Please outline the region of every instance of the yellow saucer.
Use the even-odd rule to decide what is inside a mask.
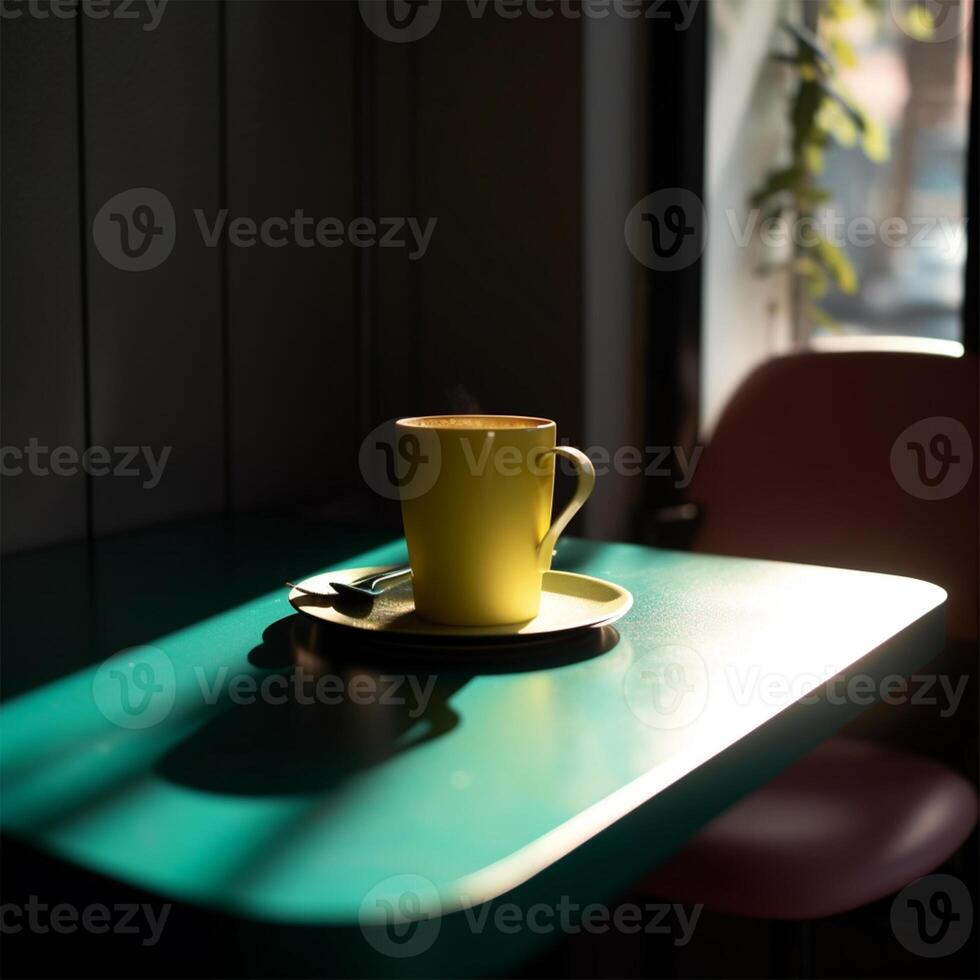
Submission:
[[[540,613],[534,619],[521,623],[491,626],[453,626],[427,622],[415,615],[411,580],[407,579],[373,600],[365,599],[364,604],[338,597],[328,583],[332,581],[349,582],[369,574],[384,571],[386,566],[344,569],[328,572],[304,580],[297,584],[324,595],[312,596],[295,589],[290,590],[289,600],[295,609],[320,620],[382,634],[446,637],[520,637],[541,636],[611,623],[623,616],[632,606],[633,598],[630,592],[615,584],[588,575],[550,570],[544,574]]]

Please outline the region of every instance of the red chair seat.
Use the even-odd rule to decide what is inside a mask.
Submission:
[[[855,739],[837,738],[827,741],[767,785],[729,808],[701,831],[678,855],[643,882],[643,891],[686,904],[702,903],[711,910],[743,916],[777,919],[809,919],[842,913],[893,893],[946,861],[970,834],[977,818],[977,796],[972,786],[957,773],[926,758]]]

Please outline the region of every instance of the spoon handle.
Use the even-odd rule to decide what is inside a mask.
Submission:
[[[366,593],[381,589],[384,586],[411,573],[411,566],[405,565],[381,572],[375,572],[361,577],[349,583],[336,583],[342,587],[357,590],[361,590]],[[317,596],[328,596],[329,594],[309,589],[287,580],[286,586],[308,595]]]
[[[381,573],[374,573],[357,579],[349,583],[344,583],[350,587],[360,588],[369,591],[377,589],[388,583],[392,580],[401,578],[410,573],[412,569],[407,564]]]

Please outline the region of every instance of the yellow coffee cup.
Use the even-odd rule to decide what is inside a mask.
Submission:
[[[412,478],[401,487],[403,521],[413,575],[414,604],[420,617],[441,624],[481,626],[521,623],[534,618],[539,612],[543,573],[549,569],[556,540],[593,490],[596,475],[590,459],[580,450],[556,444],[556,423],[546,419],[516,416],[456,415],[406,418],[395,423],[403,456],[413,459]],[[574,496],[551,524],[556,453],[571,459],[576,467],[578,481]]]

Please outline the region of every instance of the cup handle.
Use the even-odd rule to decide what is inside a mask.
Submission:
[[[591,494],[594,488],[596,476],[594,467],[588,456],[579,449],[567,446],[559,446],[543,450],[543,452],[560,454],[571,460],[575,466],[578,478],[576,490],[570,500],[553,523],[539,545],[538,556],[539,567],[543,572],[550,569],[553,553],[557,540],[568,524]]]

